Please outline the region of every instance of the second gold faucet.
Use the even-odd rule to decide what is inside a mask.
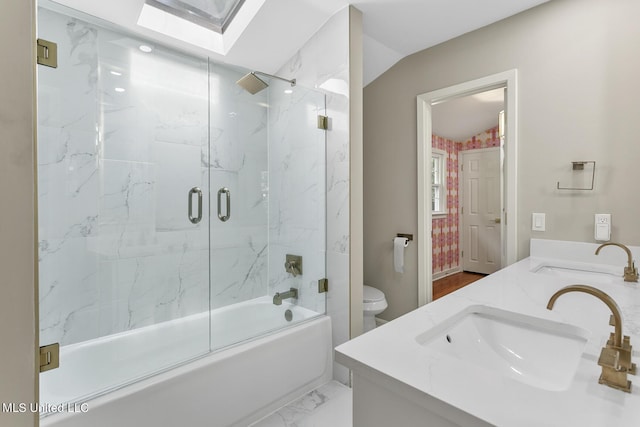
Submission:
[[[561,295],[571,292],[580,292],[589,294],[599,299],[606,304],[611,311],[613,316],[613,325],[615,329],[611,335],[604,348],[602,348],[598,363],[602,368],[602,372],[599,379],[599,383],[627,392],[631,393],[631,382],[627,378],[628,374],[636,375],[636,364],[631,361],[632,348],[629,337],[622,334],[622,321],[621,310],[613,299],[606,293],[592,286],[576,284],[564,287],[552,295],[547,305],[548,310],[552,309],[556,301]]]
[[[634,264],[632,253],[628,247],[620,243],[609,242],[600,245],[596,250],[595,255],[598,255],[601,249],[606,246],[617,246],[623,249],[627,253],[628,259],[628,265],[624,269],[624,281],[631,282],[638,282],[639,276],[638,271]]]

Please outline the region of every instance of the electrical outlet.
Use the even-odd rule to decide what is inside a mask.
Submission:
[[[611,214],[595,214],[595,226],[594,235],[596,241],[609,241],[611,236]]]

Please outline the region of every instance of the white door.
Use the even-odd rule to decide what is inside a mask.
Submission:
[[[461,151],[461,186],[460,203],[461,212],[462,268],[466,271],[490,274],[501,268],[501,234],[500,229],[501,225],[499,148]]]

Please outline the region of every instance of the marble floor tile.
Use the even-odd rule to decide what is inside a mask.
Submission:
[[[331,381],[300,398],[259,421],[251,425],[251,427],[352,427],[352,390],[344,385],[336,381]]]

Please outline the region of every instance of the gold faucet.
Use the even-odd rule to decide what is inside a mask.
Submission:
[[[562,295],[569,292],[582,292],[594,296],[604,302],[612,312],[614,331],[610,336],[605,346],[602,350],[597,364],[602,367],[602,372],[599,379],[599,383],[627,392],[631,393],[631,382],[627,378],[627,374],[636,375],[636,364],[631,362],[631,355],[632,349],[629,336],[622,336],[622,318],[620,310],[615,301],[606,293],[592,286],[575,284],[562,288],[552,295],[547,305],[548,310],[552,309],[557,299]]]
[[[628,265],[624,269],[624,281],[631,282],[638,282],[639,276],[638,271],[634,264],[632,254],[628,247],[619,243],[609,242],[601,245],[597,248],[595,254],[598,255],[600,251],[603,247],[611,245],[619,247],[626,251],[628,258]]]

